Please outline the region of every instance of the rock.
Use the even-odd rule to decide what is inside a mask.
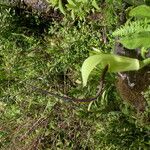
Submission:
[[[45,13],[49,12],[51,8],[50,7],[49,3],[45,0],[0,0],[0,4],[3,5],[5,5],[9,7],[17,7],[19,8],[28,10],[31,9],[35,11]]]
[[[30,10],[30,9],[34,11],[37,11],[39,13],[48,13],[51,9],[50,4],[45,0],[22,0],[19,7],[25,8],[26,10]]]

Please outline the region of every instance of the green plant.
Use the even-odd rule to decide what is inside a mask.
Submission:
[[[108,8],[102,11],[107,14],[105,10],[109,11],[105,19],[109,19],[105,22],[106,28],[106,43],[103,42],[102,27],[103,25],[100,19],[95,24],[93,20],[89,23],[82,21],[77,17],[75,22],[65,17],[61,23],[52,21],[49,27],[49,33],[40,35],[38,27],[34,25],[30,28],[28,20],[28,26],[26,26],[24,15],[20,20],[6,9],[0,9],[0,19],[1,23],[0,40],[0,149],[29,149],[50,150],[61,149],[71,150],[75,149],[104,150],[108,149],[115,150],[120,149],[124,150],[129,149],[148,149],[149,135],[148,127],[142,124],[138,125],[138,122],[132,114],[129,114],[128,108],[122,109],[123,105],[114,87],[115,76],[109,73],[106,77],[107,81],[102,96],[96,101],[84,104],[78,103],[65,103],[54,97],[50,97],[47,95],[34,90],[29,84],[51,91],[64,93],[68,95],[81,98],[87,96],[95,96],[95,90],[98,80],[98,72],[102,71],[98,68],[92,72],[92,76],[87,87],[83,88],[81,83],[80,68],[84,59],[89,56],[90,50],[94,47],[96,51],[100,50],[106,53],[96,53],[96,55],[108,55],[104,54],[110,52],[113,44],[112,33],[113,28],[109,24],[117,25],[115,21],[110,22],[109,18],[113,16],[112,20],[118,18],[115,14],[116,9],[112,6],[112,2],[119,2],[116,0],[107,0]],[[31,20],[31,24],[34,24],[33,17],[27,19]],[[123,61],[127,65],[123,58],[117,60]],[[139,61],[138,61],[127,59],[136,62],[135,67]],[[64,7],[65,1],[62,1]],[[17,18],[17,23],[14,22]],[[111,11],[108,10],[111,7]],[[148,93],[145,95],[148,97]]]
[[[150,29],[149,22],[148,18],[150,17],[149,12],[148,14],[146,13],[150,11],[150,7],[149,6],[141,5],[131,10],[129,14],[131,17],[135,17],[138,21],[129,23],[120,29],[117,29],[114,33],[115,36],[121,35],[119,42],[125,47],[129,49],[133,49],[140,48],[142,49],[140,50],[145,52],[150,46],[150,34],[149,27]],[[136,59],[120,56],[119,56],[112,54],[96,54],[98,55],[91,56],[84,61],[82,68],[82,72],[83,84],[86,85],[88,77],[90,73],[95,67],[95,66],[99,64],[103,67],[108,64],[109,66],[109,71],[112,72],[118,72],[127,71],[138,70],[149,64],[150,64],[150,58],[145,59],[142,61]]]
[[[85,60],[82,66],[81,72],[82,72],[83,83],[84,87],[87,83],[87,80],[89,75],[94,68],[99,64],[100,64],[103,69],[106,65],[109,65],[109,67],[108,71],[111,72],[120,72],[127,71],[138,70],[142,68],[150,63],[150,59],[149,58],[142,61],[140,61],[137,59],[130,58],[122,56],[118,56],[113,54],[99,54],[91,56]]]
[[[76,17],[77,18],[80,18],[78,19],[83,20],[87,14],[88,14],[92,11],[94,12],[95,10],[99,11],[100,9],[100,8],[97,3],[99,1],[97,0],[67,0],[66,4],[65,2],[64,4],[62,0],[58,0],[52,1],[54,0],[49,0],[48,2],[57,9],[59,9],[60,10],[62,14],[67,15],[69,12],[69,14],[74,21]]]

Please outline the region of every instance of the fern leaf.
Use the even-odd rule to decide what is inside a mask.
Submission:
[[[131,22],[126,23],[125,25],[113,32],[113,36],[129,36],[136,33],[145,32],[150,32],[150,19],[142,19],[144,20],[139,20]]]

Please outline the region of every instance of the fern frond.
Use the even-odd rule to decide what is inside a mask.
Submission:
[[[150,31],[150,19],[143,19],[145,20],[140,20],[129,22],[128,21],[125,25],[113,32],[113,36],[129,36],[135,33],[145,32]]]

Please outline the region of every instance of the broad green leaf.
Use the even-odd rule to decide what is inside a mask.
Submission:
[[[59,5],[58,6],[61,12],[65,15],[66,13],[64,9],[62,4],[62,0],[59,0]]]
[[[81,69],[83,84],[83,86],[86,86],[88,78],[91,72],[96,66],[97,65],[100,63],[101,59],[100,60],[100,55],[93,55],[95,56],[91,56],[86,59],[83,64]]]
[[[139,6],[138,6],[131,10],[129,14],[130,16],[139,17],[150,17],[150,7],[145,5],[141,5]]]
[[[140,33],[136,33],[129,37],[125,37],[120,39],[120,43],[122,43],[124,47],[128,48],[129,49],[133,49],[145,47],[143,48],[149,48],[150,46],[150,32],[142,32]]]
[[[83,82],[83,86],[86,86],[88,78],[92,70],[99,64],[100,64],[101,68],[104,68],[108,63],[109,67],[109,70],[107,71],[112,72],[119,72],[135,70],[139,70],[140,68],[140,63],[138,59],[130,58],[122,56],[120,56],[112,54],[97,54],[99,55],[95,55],[91,56],[85,60],[82,66],[81,70]]]

